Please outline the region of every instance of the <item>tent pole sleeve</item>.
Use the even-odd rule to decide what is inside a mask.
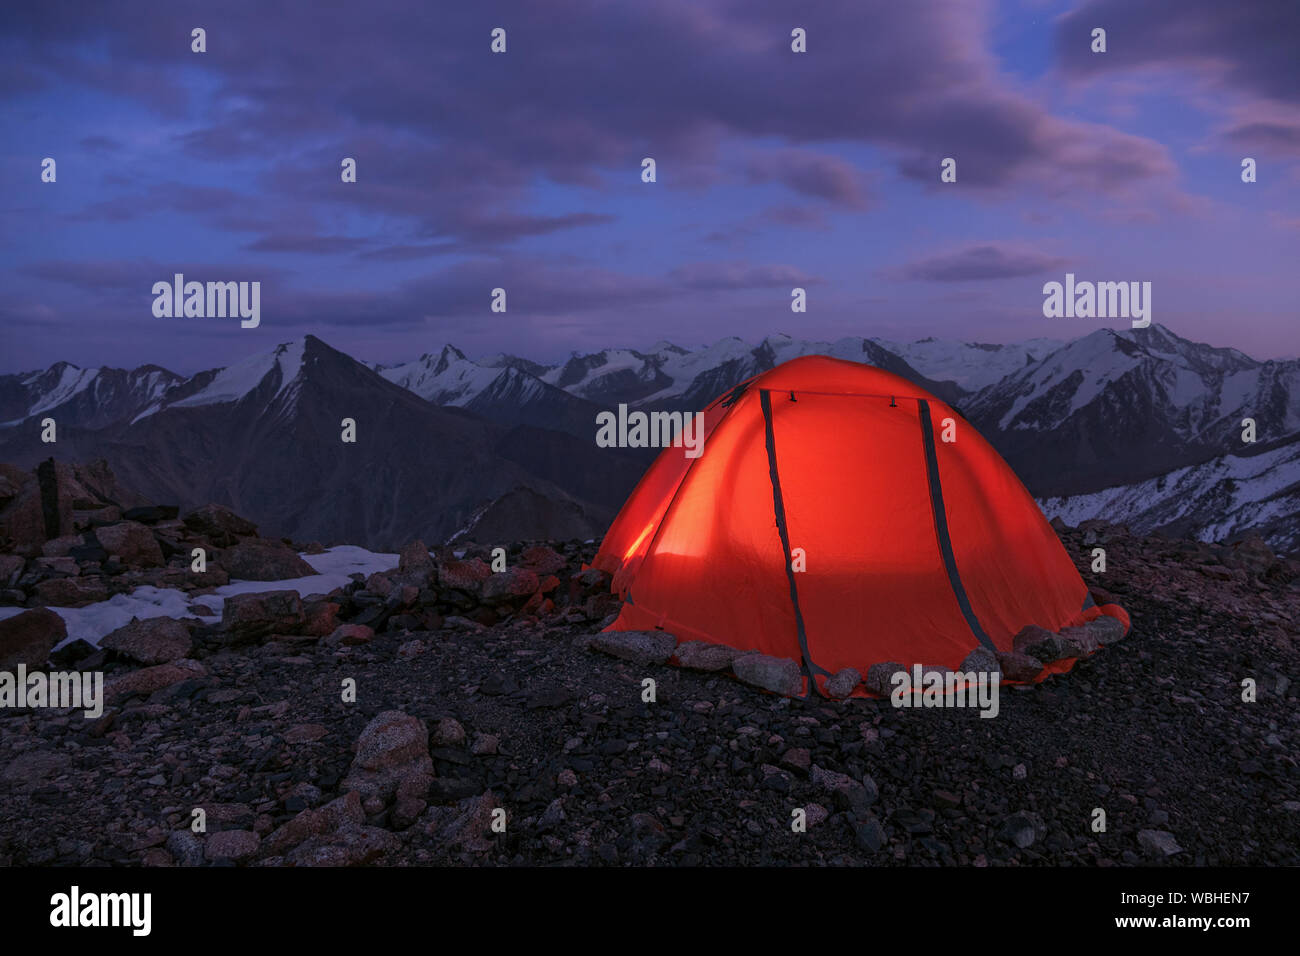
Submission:
[[[996,647],[977,619],[963,585],[957,566],[946,517],[938,466],[937,455],[929,402],[921,398],[918,406],[935,530],[950,584],[966,622],[981,645],[996,654]]]
[[[803,667],[811,689],[821,696],[821,691],[814,678],[814,671],[826,675],[830,674],[813,663],[808,647],[805,625],[799,603],[796,578],[792,565],[792,557],[785,509],[777,464],[772,410],[769,390],[760,390],[760,400],[765,426],[765,437],[770,479],[773,491],[775,517],[783,550],[785,567],[796,624]]]

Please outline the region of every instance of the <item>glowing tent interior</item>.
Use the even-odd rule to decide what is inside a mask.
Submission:
[[[958,667],[976,646],[1009,653],[1015,635],[1028,624],[1056,631],[1108,614],[1128,626],[1127,614],[1116,605],[1096,606],[1067,553],[1030,494],[998,453],[952,407],[896,375],[870,366],[819,356],[795,359],[745,382],[707,407],[703,455],[689,459],[681,447],[667,447],[650,467],[607,532],[593,565],[609,572],[624,604],[610,630],[665,630],[683,641],[704,641],[796,660],[803,670],[805,692],[822,691],[826,677],[850,666],[865,675],[872,664],[891,662]],[[1038,678],[1072,667],[1072,659],[1051,663]]]

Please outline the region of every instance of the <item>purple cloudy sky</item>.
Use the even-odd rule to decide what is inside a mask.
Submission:
[[[151,361],[190,373],[311,332],[361,358],[397,361],[452,341],[470,354],[506,350],[544,361],[613,345],[700,344],[727,335],[938,337],[988,341],[1084,335],[1102,320],[1043,318],[1041,284],[1073,270],[1080,279],[1152,281],[1154,320],[1182,335],[1266,357],[1300,354],[1300,57],[1300,5],[1294,0],[1004,0],[819,0],[647,0],[643,2],[178,2],[23,2],[5,5],[0,48],[0,372],[42,367],[56,360],[129,366]],[[154,319],[150,287],[180,271],[189,279],[262,281],[262,328],[219,319]],[[808,288],[809,312],[790,313],[790,288]],[[939,183],[940,158],[957,158],[958,183]],[[489,312],[492,287],[508,289],[509,313]],[[358,159],[359,183],[340,183],[342,157]],[[1258,160],[1259,183],[1240,182],[1242,157]],[[192,27],[207,29],[208,53],[189,52]],[[508,53],[489,52],[491,29],[508,30]],[[1089,52],[1094,26],[1108,30],[1108,53]],[[807,29],[808,53],[790,52],[791,28]],[[658,183],[640,182],[642,157],[657,159]],[[57,159],[58,183],[39,182],[44,156]]]

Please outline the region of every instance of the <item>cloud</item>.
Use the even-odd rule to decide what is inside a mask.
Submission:
[[[865,205],[866,197],[861,173],[850,164],[836,157],[820,154],[808,150],[785,149],[755,154],[746,165],[746,174],[750,182],[759,183],[777,181],[798,193],[852,209],[860,209]]]
[[[1148,140],[1053,115],[1004,77],[986,44],[988,5],[961,0],[922,0],[880,8],[852,0],[829,0],[799,12],[810,39],[807,55],[789,52],[789,4],[775,0],[670,0],[655,4],[572,5],[560,17],[545,5],[518,1],[495,5],[491,21],[470,3],[430,9],[416,3],[374,0],[361,18],[350,8],[301,3],[225,3],[201,62],[187,48],[193,14],[182,6],[158,2],[129,17],[121,4],[86,3],[60,18],[26,10],[9,19],[0,40],[30,45],[58,76],[195,120],[178,143],[196,157],[222,159],[289,157],[300,178],[305,144],[329,141],[334,169],[340,144],[397,143],[368,164],[372,187],[382,182],[437,195],[447,230],[486,240],[568,227],[570,220],[497,213],[478,220],[453,200],[465,183],[515,188],[514,206],[539,179],[597,187],[612,171],[626,176],[646,154],[657,157],[664,181],[693,164],[711,163],[727,139],[751,143],[761,156],[744,164],[738,175],[779,181],[800,193],[839,203],[861,204],[864,190],[849,166],[818,150],[832,143],[872,144],[888,151],[904,174],[936,184],[938,159],[958,156],[964,184],[974,187],[1116,188],[1142,177],[1165,177],[1170,167],[1163,148]],[[200,99],[176,81],[201,67],[217,94]],[[488,54],[487,31],[498,21],[511,25],[508,54]],[[408,175],[411,155],[443,161],[425,166],[418,181]],[[469,180],[458,175],[468,161],[476,166]],[[356,202],[376,193],[357,189]]]
[[[670,277],[685,288],[696,290],[753,289],[801,286],[818,283],[820,280],[795,267],[786,265],[753,265],[741,262],[690,264],[673,269]]]
[[[19,273],[48,283],[57,288],[72,290],[90,296],[77,302],[79,308],[93,311],[100,306],[126,304],[129,310],[138,302],[141,313],[148,316],[153,299],[152,286],[157,281],[171,282],[175,273],[182,273],[187,281],[230,280],[260,280],[265,285],[282,286],[286,279],[281,270],[267,268],[264,263],[220,264],[190,261],[162,262],[146,258],[129,259],[43,260],[17,267]]]
[[[456,319],[477,323],[489,318],[493,288],[507,289],[508,315],[551,316],[607,313],[612,310],[658,304],[700,292],[723,290],[752,290],[813,284],[819,280],[791,266],[740,262],[700,263],[655,276],[641,276],[598,267],[535,257],[482,257],[457,262],[387,287],[371,289],[301,288],[287,273],[257,264],[166,263],[145,259],[36,262],[20,269],[24,274],[82,294],[77,307],[95,312],[106,322],[149,318],[154,281],[170,282],[177,271],[188,280],[261,281],[263,316],[281,326],[354,325],[360,320],[377,328],[413,328],[431,319]]]
[[[122,145],[119,141],[111,137],[103,135],[92,135],[80,139],[80,145],[90,153],[104,154],[119,151]]]
[[[1077,79],[1117,72],[1146,69],[1175,69],[1191,74],[1205,82],[1221,83],[1254,97],[1293,102],[1300,98],[1300,58],[1295,47],[1300,33],[1300,5],[1293,0],[1251,0],[1242,3],[1219,0],[1091,0],[1056,20],[1055,47],[1063,72]],[[1090,31],[1099,25],[1107,30],[1108,52],[1094,55],[1090,50]]]
[[[259,252],[301,253],[330,255],[356,251],[369,244],[369,240],[355,237],[305,235],[301,234],[283,234],[264,237],[244,246],[245,250]]]
[[[957,250],[941,253],[903,265],[888,273],[895,278],[935,282],[962,282],[966,281],[1014,278],[1038,274],[1063,267],[1068,260],[1007,243],[991,242],[969,245]]]
[[[1293,104],[1282,104],[1269,101],[1256,101],[1236,106],[1229,111],[1228,120],[1218,134],[1221,143],[1234,149],[1258,151],[1264,156],[1300,157],[1300,106]]]
[[[85,222],[125,222],[143,219],[160,213],[177,212],[200,215],[219,214],[232,207],[239,207],[243,198],[240,193],[228,188],[168,181],[151,184],[144,192],[117,196],[88,204],[80,210],[67,216],[70,221]]]

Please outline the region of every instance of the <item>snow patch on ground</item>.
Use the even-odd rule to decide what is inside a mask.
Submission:
[[[190,598],[181,590],[142,586],[127,594],[118,594],[109,600],[79,608],[49,608],[62,616],[67,626],[68,636],[58,647],[81,638],[95,646],[108,633],[129,623],[133,617],[143,619],[163,616],[204,620],[212,624],[219,618],[225,598],[237,594],[279,590],[295,590],[302,596],[325,593],[347,584],[352,573],[368,574],[396,568],[399,558],[398,554],[378,553],[356,546],[339,546],[321,554],[302,554],[303,558],[318,572],[314,575],[278,581],[233,581],[211,593]],[[27,609],[18,607],[0,607],[0,620],[16,615]],[[207,609],[208,614],[197,613],[195,608]]]

